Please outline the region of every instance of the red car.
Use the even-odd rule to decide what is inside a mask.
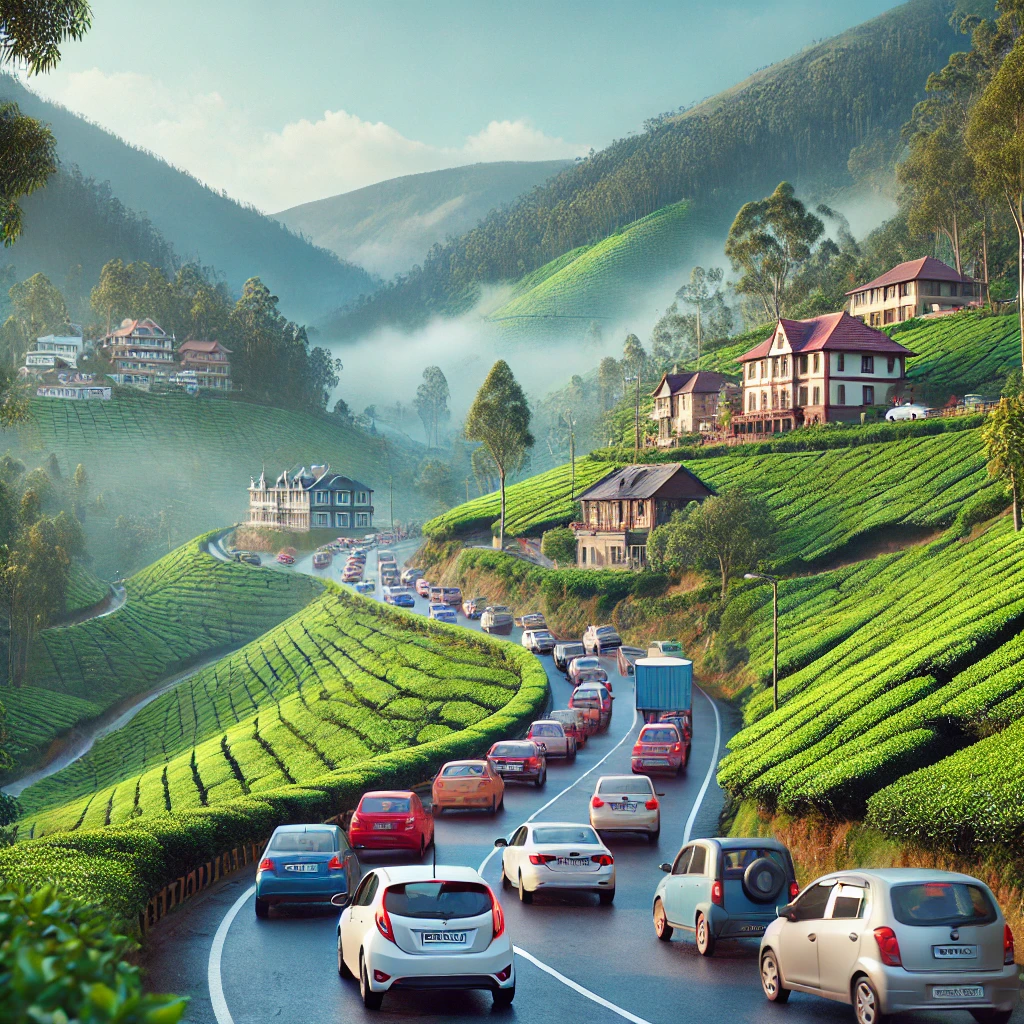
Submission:
[[[416,591],[419,596],[424,597],[429,597],[431,586],[432,585],[423,578],[421,578],[416,581]]]
[[[419,797],[411,791],[377,791],[364,794],[350,821],[348,833],[350,846],[357,849],[386,850],[396,849],[416,851],[421,855],[434,840],[433,819],[424,809]]]
[[[598,728],[606,728],[610,721],[612,697],[604,685],[594,682],[586,682],[575,689],[568,703],[569,709],[582,709],[589,712],[591,717],[594,711],[598,711]]]
[[[685,763],[682,738],[676,725],[666,722],[644,725],[632,750],[631,767],[633,773],[645,774],[654,771],[677,773],[681,772]]]
[[[683,766],[687,765],[690,757],[692,741],[692,710],[663,712],[658,720],[663,723],[670,723],[676,726],[682,736],[683,752]]]
[[[498,774],[505,780],[513,780],[530,781],[539,787],[544,785],[546,778],[546,757],[536,744],[527,740],[513,740],[511,741],[500,741],[492,745],[487,755],[487,759]]]

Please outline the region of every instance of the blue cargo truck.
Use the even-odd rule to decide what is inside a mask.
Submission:
[[[637,659],[635,666],[635,682],[636,706],[645,722],[672,721],[679,729],[683,740],[685,762],[689,759],[692,731],[692,698],[693,670],[692,661],[680,657],[662,656]]]

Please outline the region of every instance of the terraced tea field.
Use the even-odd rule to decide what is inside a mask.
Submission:
[[[82,611],[95,605],[107,597],[110,591],[108,586],[86,567],[73,560],[71,567],[66,602],[67,613],[71,614]]]
[[[523,684],[523,666],[536,663],[516,648],[466,631],[437,626],[418,616],[397,612],[329,585],[326,593],[293,617],[147,706],[125,728],[98,742],[89,754],[63,771],[27,789],[21,800],[28,814],[20,826],[22,836],[121,823],[135,817],[215,805],[236,797],[305,782],[381,755],[442,738],[479,724],[510,701]]]

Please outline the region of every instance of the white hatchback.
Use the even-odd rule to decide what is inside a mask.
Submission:
[[[467,867],[440,866],[386,866],[370,871],[361,881],[349,905],[342,912],[338,926],[338,971],[344,978],[358,977],[362,999],[367,1009],[379,1009],[385,993],[392,990],[474,989],[491,991],[496,1005],[509,1006],[515,995],[515,974],[512,942],[506,930],[503,911],[493,892],[477,872]]]
[[[502,849],[503,884],[517,886],[522,903],[532,903],[535,892],[554,889],[597,892],[602,904],[612,904],[615,894],[615,876],[614,857],[591,826],[561,822],[530,822],[519,827],[509,839],[499,838],[494,845]]]

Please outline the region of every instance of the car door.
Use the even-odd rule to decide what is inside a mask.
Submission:
[[[663,902],[666,916],[671,924],[678,926],[684,924],[684,918],[682,913],[683,901],[683,890],[686,884],[686,875],[693,852],[693,846],[687,846],[682,849],[675,860],[663,891]]]
[[[823,925],[826,910],[832,890],[836,884],[834,878],[824,880],[807,888],[792,905],[797,921],[785,920],[779,934],[779,957],[785,983],[817,988],[819,984],[819,974],[817,940]]]
[[[693,854],[687,870],[683,912],[686,914],[681,923],[688,928],[695,929],[698,905],[710,903],[711,880],[709,876],[711,859],[707,846],[698,843],[693,846]]]
[[[359,968],[359,954],[367,929],[367,924],[370,916],[369,909],[379,885],[379,877],[375,872],[371,872],[362,881],[356,891],[352,903],[343,913],[341,919],[343,952],[345,961],[350,970],[356,975]]]
[[[523,849],[527,835],[527,828],[525,825],[517,829],[503,852],[503,869],[507,878],[515,885],[518,881],[518,876]]]
[[[859,955],[864,924],[868,913],[869,891],[866,884],[853,884],[845,880],[833,888],[824,919],[817,930],[817,953],[820,991],[837,995],[848,993],[854,967]]]
[[[428,846],[431,841],[433,828],[433,821],[431,816],[427,815],[421,801],[416,794],[412,794],[410,802],[411,807],[415,821],[415,825],[417,832],[423,839],[424,844]]]

